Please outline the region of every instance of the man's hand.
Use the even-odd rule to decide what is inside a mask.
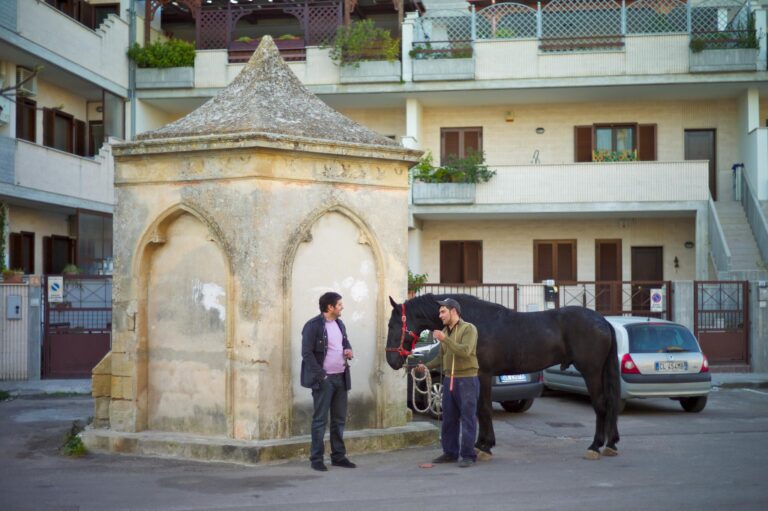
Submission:
[[[416,371],[420,373],[424,373],[426,371],[426,367],[423,363],[419,363],[415,368]]]
[[[434,330],[433,333],[433,338],[437,340],[438,342],[442,342],[445,338],[445,335],[442,330]]]
[[[353,351],[350,349],[346,349],[343,351],[343,355],[345,359],[349,360],[353,358]]]

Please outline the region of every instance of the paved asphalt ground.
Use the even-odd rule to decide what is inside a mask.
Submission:
[[[628,510],[731,509],[740,511],[768,509],[768,485],[764,479],[768,456],[768,388],[715,388],[706,409],[699,414],[684,413],[676,402],[659,400],[630,403],[620,418],[620,457],[589,461],[581,459],[593,433],[594,416],[585,398],[555,393],[538,400],[526,414],[509,414],[498,408],[494,416],[498,443],[493,460],[465,470],[453,465],[422,469],[418,464],[430,460],[440,450],[423,448],[353,457],[358,469],[333,468],[323,474],[312,471],[304,460],[260,466],[244,466],[95,454],[72,460],[56,453],[71,422],[93,414],[90,397],[43,397],[21,396],[0,403],[0,511],[150,510],[359,510],[373,511],[438,509],[443,510]]]

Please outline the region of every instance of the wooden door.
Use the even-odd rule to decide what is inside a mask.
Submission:
[[[632,306],[633,314],[642,314],[647,311],[650,311],[650,289],[659,288],[663,286],[663,247],[632,247],[631,252],[631,279],[633,283],[632,296]]]
[[[685,130],[685,160],[708,160],[709,164],[709,186],[711,195],[713,200],[717,200],[716,144],[716,134],[714,129],[707,129],[703,130]]]
[[[618,314],[621,310],[622,257],[621,239],[616,240],[595,240],[595,280],[597,281],[595,289],[595,302],[596,310],[605,314]],[[599,282],[611,282],[611,284],[603,284]]]

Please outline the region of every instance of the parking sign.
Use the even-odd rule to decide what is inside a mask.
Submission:
[[[48,295],[48,303],[58,303],[63,302],[63,276],[48,276],[48,287],[47,291]]]
[[[662,289],[650,289],[650,299],[651,305],[650,310],[653,312],[664,312],[664,297]]]

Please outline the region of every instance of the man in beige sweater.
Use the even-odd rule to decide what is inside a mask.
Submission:
[[[436,329],[432,335],[441,345],[441,356],[430,362],[429,366],[437,366],[442,362],[444,377],[442,393],[442,442],[443,454],[432,461],[436,463],[450,463],[461,459],[459,466],[463,468],[473,466],[477,460],[474,447],[477,430],[476,410],[479,395],[478,362],[476,354],[477,338],[477,331],[474,325],[461,319],[461,308],[458,302],[451,298],[436,302],[440,305],[439,316],[445,327],[442,331]],[[419,365],[420,369],[424,370],[424,365]]]

